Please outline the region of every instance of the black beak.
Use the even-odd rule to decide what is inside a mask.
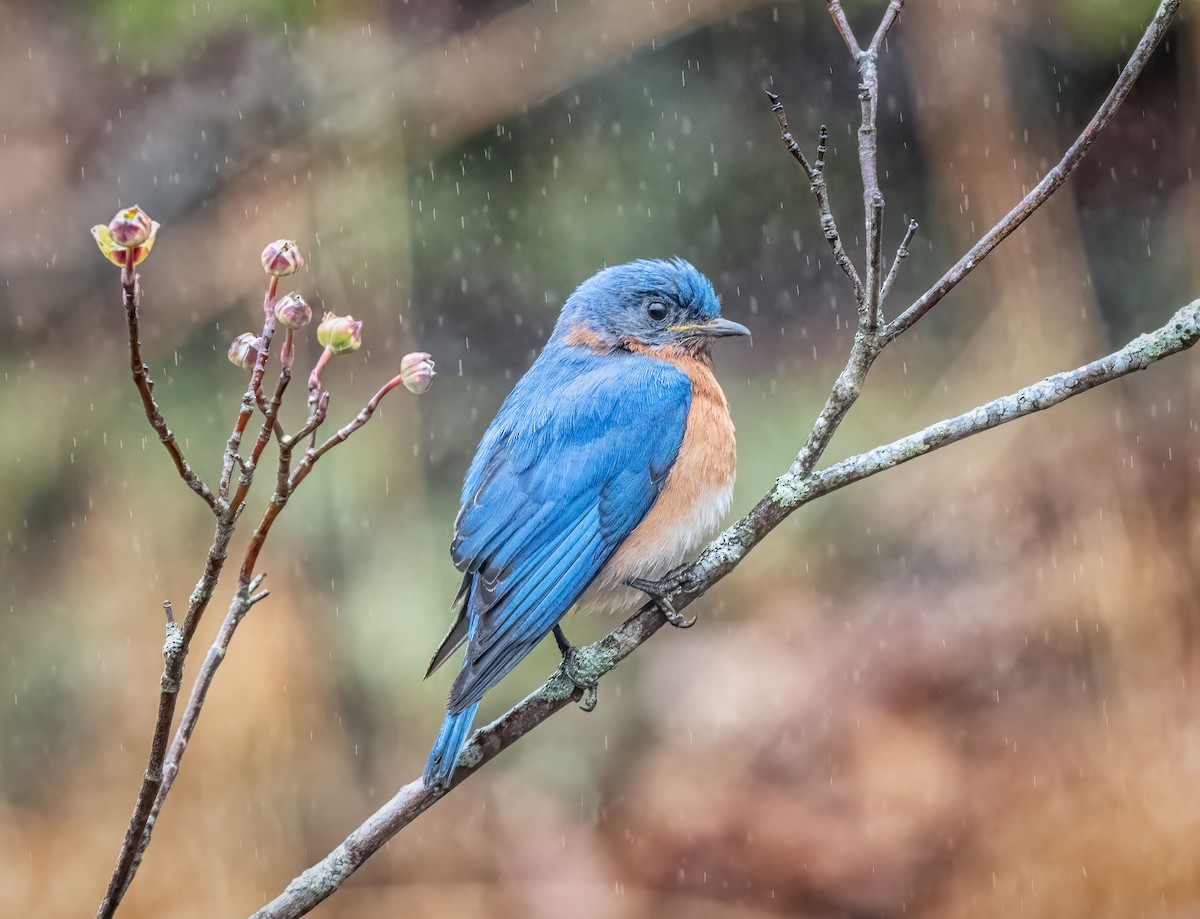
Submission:
[[[751,336],[750,330],[745,326],[722,317],[704,325],[700,325],[695,328],[696,333],[708,337],[714,338],[736,336]]]

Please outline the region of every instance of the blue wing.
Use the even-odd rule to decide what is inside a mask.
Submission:
[[[548,634],[652,507],[678,454],[690,409],[691,385],[686,375],[662,361],[626,352],[604,355],[551,346],[520,381],[485,435],[467,475],[451,553],[456,566],[465,573],[459,618],[430,666],[432,671],[464,638],[468,645],[463,667],[450,693],[450,713],[460,712],[475,703]]]

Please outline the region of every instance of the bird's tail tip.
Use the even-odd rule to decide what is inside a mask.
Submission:
[[[436,739],[425,768],[423,775],[424,784],[429,788],[440,787],[444,788],[448,787],[458,764],[459,757],[469,735],[479,703],[476,702],[460,712],[447,714]]]

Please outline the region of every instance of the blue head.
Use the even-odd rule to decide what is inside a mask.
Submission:
[[[678,258],[671,260],[642,260],[603,269],[579,286],[564,305],[551,340],[558,343],[589,346],[596,350],[681,348],[694,353],[707,353],[713,339],[725,336],[750,334],[745,327],[721,317],[719,300],[710,281],[688,262]]]

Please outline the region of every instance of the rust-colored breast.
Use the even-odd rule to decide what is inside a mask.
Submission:
[[[679,564],[687,553],[701,544],[713,531],[729,508],[736,471],[736,452],[734,430],[725,396],[706,362],[686,352],[651,353],[687,374],[692,384],[692,401],[680,450],[659,497],[639,526],[630,534],[596,580],[596,588],[613,588],[631,577],[654,577]],[[641,594],[621,587],[612,597],[618,607],[644,598]],[[591,590],[587,599],[598,598]]]

